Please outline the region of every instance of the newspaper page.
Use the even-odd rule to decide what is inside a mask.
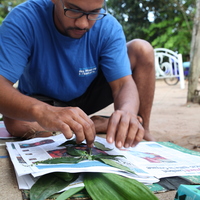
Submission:
[[[158,179],[150,175],[146,172],[130,163],[133,171],[135,170],[138,173],[133,174],[110,166],[96,160],[92,161],[87,160],[76,164],[64,164],[66,163],[58,164],[35,164],[35,162],[57,157],[63,157],[68,156],[67,152],[65,147],[59,147],[59,145],[66,141],[66,139],[63,134],[46,138],[36,138],[28,140],[16,142],[7,142],[6,144],[12,161],[16,171],[16,175],[20,183],[26,185],[30,186],[35,177],[38,177],[48,173],[55,172],[67,172],[71,173],[92,172],[115,173],[126,177],[135,179],[145,184],[151,184],[159,181]],[[105,153],[116,155],[121,155],[121,151],[114,147],[114,145],[107,144],[105,139],[103,140],[97,137],[97,140],[100,139],[99,141],[105,143],[105,146],[110,148],[113,150]],[[124,157],[120,163],[129,163]],[[25,176],[28,174],[32,176],[32,177]],[[87,148],[86,144],[83,148]],[[94,150],[98,152],[98,149]]]
[[[125,149],[120,149],[124,152],[123,155],[125,155],[127,159],[128,160],[132,161],[134,165],[135,165],[139,168],[145,171],[149,174],[156,177],[156,178],[160,178],[176,176],[191,176],[200,175],[200,156],[197,156],[182,152],[165,146],[155,142],[141,142],[140,144],[133,148]]]

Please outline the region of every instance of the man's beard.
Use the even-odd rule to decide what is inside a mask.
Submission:
[[[74,31],[72,30],[85,31],[85,32],[80,38],[87,32],[90,30],[86,28],[82,29],[77,27],[69,27],[64,30],[65,35],[72,38],[75,38],[71,36],[70,31],[70,30]]]

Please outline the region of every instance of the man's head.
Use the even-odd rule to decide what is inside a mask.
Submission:
[[[104,17],[104,13],[100,13],[101,9],[102,8],[104,4],[104,0],[52,0],[55,6],[54,7],[54,22],[58,30],[63,34],[70,37],[75,38],[80,38],[95,24],[96,20],[100,20],[99,19]]]

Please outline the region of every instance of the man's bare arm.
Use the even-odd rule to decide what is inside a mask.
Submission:
[[[144,130],[142,126],[139,122],[137,118],[137,116],[139,108],[139,97],[138,93],[137,88],[133,80],[131,75],[130,75],[117,80],[110,83],[113,93],[115,110],[111,117],[108,125],[107,134],[107,141],[111,143],[115,141],[117,147],[120,148],[123,146],[127,148],[131,146],[134,146],[143,139],[144,135]]]
[[[16,89],[13,86],[13,84],[2,76],[0,76],[0,113],[9,118],[19,120],[32,122],[36,122],[43,128],[48,131],[59,131],[63,133],[67,138],[72,138],[72,130],[76,134],[76,138],[78,143],[79,143],[86,139],[88,146],[92,146],[94,140],[95,134],[95,130],[94,125],[91,119],[80,109],[76,107],[55,107],[42,102],[35,99],[22,94]]]

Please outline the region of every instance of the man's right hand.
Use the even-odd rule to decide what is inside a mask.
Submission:
[[[77,143],[79,143],[86,139],[88,147],[92,146],[95,136],[95,129],[93,121],[79,108],[75,107],[56,107],[52,106],[33,98],[21,94],[18,90],[13,87],[13,83],[7,80],[7,79],[0,75],[0,113],[4,115],[7,121],[6,126],[8,129],[21,134],[15,135],[21,137],[29,131],[33,130],[36,131],[51,131],[49,132],[59,131],[63,133],[66,138],[71,138],[73,134],[72,130],[76,136]],[[24,133],[19,131],[23,130]]]
[[[73,131],[76,136],[76,139],[77,143],[81,143],[84,140],[88,141],[87,142],[88,147],[92,147],[94,141],[95,135],[96,134],[94,124],[93,122],[80,108],[76,107],[55,107],[47,105],[46,106],[42,105],[42,110],[40,105],[36,105],[34,109],[34,113],[35,119],[41,127],[42,127],[46,130],[51,131],[59,131],[63,133],[67,139],[70,139],[73,135]]]

